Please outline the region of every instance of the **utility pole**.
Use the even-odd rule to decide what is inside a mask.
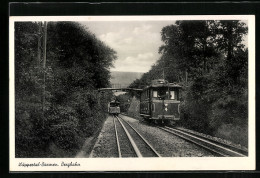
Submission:
[[[42,45],[41,41],[42,35],[42,22],[39,22],[38,25],[38,36],[37,34],[38,38],[38,47],[37,51],[38,49],[37,58],[38,62],[37,60],[38,66],[39,67],[40,66],[41,58],[41,51]]]
[[[45,20],[44,25],[44,29],[43,44],[43,76],[44,74],[43,79],[43,99],[42,108],[44,112],[45,110],[45,88],[46,86],[45,82],[46,78],[45,80],[46,76],[45,77],[46,73],[46,51],[47,35],[47,23]]]

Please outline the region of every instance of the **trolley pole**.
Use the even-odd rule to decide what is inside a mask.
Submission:
[[[163,80],[165,80],[164,67],[163,68]]]

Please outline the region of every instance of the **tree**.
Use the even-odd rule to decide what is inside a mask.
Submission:
[[[152,80],[156,76],[156,72],[164,69],[165,79],[171,82],[178,82],[183,85],[182,95],[183,101],[181,104],[181,121],[185,126],[199,131],[217,135],[233,140],[239,143],[247,144],[247,131],[241,135],[242,139],[236,138],[237,130],[246,130],[248,118],[247,103],[248,92],[247,89],[248,78],[247,74],[248,70],[248,51],[244,44],[244,39],[248,31],[246,23],[237,20],[219,21],[178,21],[174,24],[163,27],[161,31],[161,37],[163,44],[158,50],[162,55],[148,73],[144,74],[141,79],[135,81],[130,85],[141,86]],[[232,134],[228,136],[223,134],[221,128],[226,128],[232,130]]]
[[[49,22],[47,31],[46,67],[42,65],[43,52],[42,37],[43,28],[41,22],[17,22],[15,25],[15,58],[16,106],[16,127],[16,156],[21,157],[31,157],[52,156],[53,146],[57,149],[56,152],[62,153],[64,148],[67,152],[73,153],[77,149],[81,147],[86,137],[91,136],[100,129],[105,118],[106,106],[112,95],[111,93],[103,94],[99,94],[96,89],[100,87],[107,87],[109,84],[110,74],[109,69],[116,58],[116,52],[99,40],[89,31],[78,23],[70,22]],[[41,109],[41,101],[43,85],[45,86],[45,95],[46,101],[44,105],[44,110]],[[70,155],[62,155],[67,157]]]
[[[247,57],[242,59],[240,56],[245,56],[242,54],[246,52],[245,45],[243,44],[243,40],[248,31],[248,29],[245,23],[237,20],[230,21],[226,21],[222,20],[224,21],[218,21],[216,25],[215,30],[217,35],[216,44],[217,42],[217,47],[220,51],[224,53],[225,57],[225,64],[227,75],[227,77],[231,79],[236,85],[240,77],[240,72],[247,64]]]
[[[173,64],[170,68],[171,72],[174,66],[178,80],[183,79],[187,80],[186,77],[188,72],[192,80],[194,77],[208,73],[212,69],[214,61],[213,59],[217,54],[214,48],[214,41],[213,39],[215,35],[210,27],[215,21],[177,21],[175,25],[166,26],[162,29],[161,33],[164,44],[159,48],[159,52],[163,55],[163,57],[169,64]]]

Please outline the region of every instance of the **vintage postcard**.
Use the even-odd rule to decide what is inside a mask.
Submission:
[[[10,111],[9,115],[10,167],[10,172],[45,171],[138,171],[251,170],[255,170],[255,17],[251,15],[209,15],[193,16],[37,16],[10,16],[9,37],[9,82],[10,89],[9,94]]]

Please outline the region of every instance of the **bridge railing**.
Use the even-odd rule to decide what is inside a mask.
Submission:
[[[111,88],[126,88],[130,85],[127,84],[124,84],[114,83],[112,85],[111,83]]]

